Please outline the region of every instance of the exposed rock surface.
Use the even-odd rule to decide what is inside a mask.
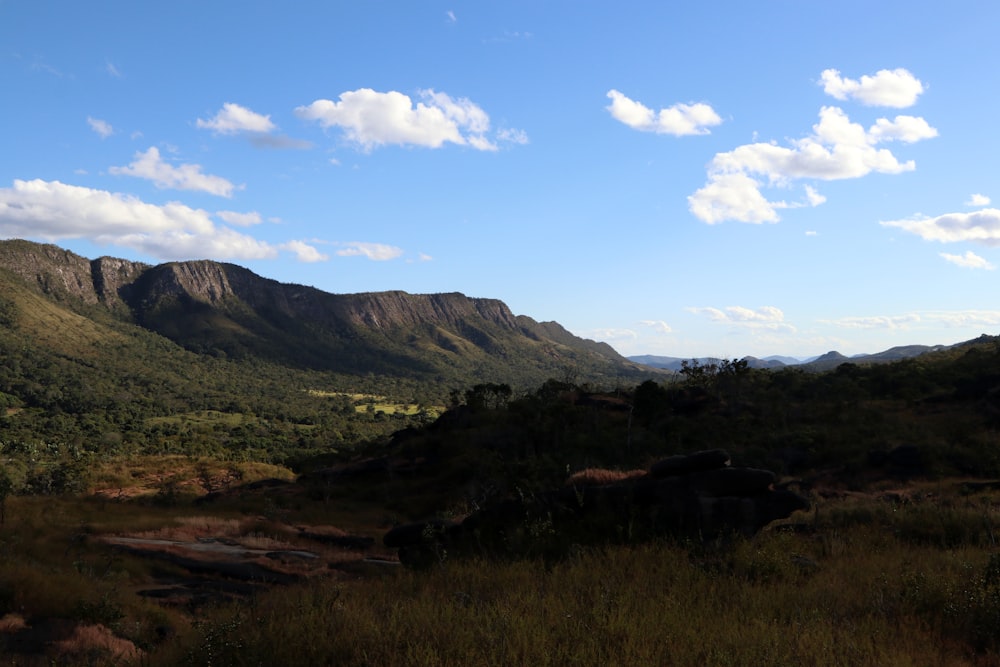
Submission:
[[[775,476],[770,471],[731,466],[728,454],[721,449],[664,459],[650,467],[646,474],[607,484],[577,484],[523,498],[508,499],[483,508],[458,523],[440,519],[398,525],[383,536],[385,546],[398,549],[401,562],[420,566],[454,553],[476,553],[492,556],[556,553],[572,544],[642,541],[665,535],[709,539],[730,533],[753,535],[769,523],[810,507],[807,499],[790,491],[774,489]]]
[[[305,285],[286,284],[265,278],[234,264],[203,260],[150,265],[108,257],[91,260],[55,246],[16,240],[0,241],[0,289],[14,282],[86,318],[104,317],[103,308],[119,321],[139,325],[196,352],[238,358],[253,356],[285,364],[351,373],[409,374],[436,379],[454,374],[457,369],[484,377],[522,377],[531,382],[542,381],[570,362],[597,374],[618,377],[648,375],[648,371],[622,357],[606,344],[579,338],[553,322],[540,322],[514,313],[500,299],[468,297],[459,293],[415,294],[399,291],[336,295]]]

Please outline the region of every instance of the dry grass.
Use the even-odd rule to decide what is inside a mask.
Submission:
[[[203,621],[197,632],[157,658],[167,664],[181,656],[194,664],[206,664],[198,655],[228,656],[240,664],[252,664],[280,654],[299,664],[353,664],[406,666],[667,664],[672,665],[783,665],[847,666],[1000,665],[1000,560],[988,526],[1000,524],[1000,505],[995,493],[966,498],[952,487],[903,486],[826,501],[805,532],[775,530],[727,544],[667,543],[579,550],[564,562],[448,560],[429,572],[399,571],[363,582],[325,581],[274,591],[250,608],[223,611]],[[239,655],[226,653],[224,646],[240,641]]]
[[[810,665],[835,667],[853,665],[998,665],[996,647],[973,645],[941,610],[959,597],[962,578],[982,565],[982,553],[973,551],[951,554],[920,548],[903,560],[899,551],[873,554],[866,539],[847,545],[838,557],[820,557],[810,539],[771,534],[729,550],[700,552],[679,546],[660,545],[593,550],[552,568],[534,560],[502,564],[479,561],[455,562],[428,573],[399,572],[397,576],[355,584],[322,584],[276,591],[251,607],[225,612],[207,620],[179,651],[195,664],[206,664],[205,655],[237,664],[255,664],[277,654],[295,664],[364,664],[373,666],[564,665]],[[818,561],[806,570],[791,556],[801,549]],[[179,654],[166,652],[158,657],[169,665]],[[934,577],[939,581],[926,590],[918,586]],[[239,642],[238,654],[224,649]]]
[[[5,634],[13,634],[25,629],[28,627],[22,615],[14,613],[9,613],[0,618],[0,633]]]
[[[606,485],[624,481],[638,479],[646,476],[647,472],[643,470],[620,471],[596,468],[588,468],[572,474],[566,481],[566,486],[575,486]]]
[[[134,643],[128,640],[117,636],[108,628],[102,625],[76,625],[72,630],[70,635],[64,639],[53,642],[53,648],[62,660],[75,657],[86,658],[97,653],[108,658],[111,662],[118,664],[125,662],[136,662],[144,656],[144,652],[136,647]]]

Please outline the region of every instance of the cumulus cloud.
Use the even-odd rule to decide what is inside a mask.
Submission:
[[[216,212],[216,216],[231,225],[247,227],[262,223],[262,216],[257,212],[242,213],[222,210]]]
[[[202,173],[200,164],[183,164],[176,167],[162,160],[159,151],[156,147],[151,147],[145,152],[137,152],[132,163],[125,167],[110,167],[109,172],[115,175],[128,175],[152,181],[157,188],[200,191],[224,197],[231,197],[235,189],[242,189],[224,178]]]
[[[92,130],[96,133],[103,139],[108,137],[115,133],[112,126],[106,121],[88,116],[87,121]]]
[[[918,328],[928,328],[936,326],[955,328],[978,326],[993,327],[1000,325],[1000,311],[992,310],[962,310],[960,311],[923,311],[896,315],[847,317],[834,320],[822,320],[826,323],[846,328],[869,329],[908,330]]]
[[[1000,246],[1000,210],[992,207],[969,213],[950,213],[935,217],[916,217],[908,219],[879,222],[884,226],[898,228],[917,235],[926,240],[947,243],[973,241],[989,247]]]
[[[826,197],[819,193],[812,187],[807,185],[805,188],[807,201],[809,206],[814,207],[826,202]]]
[[[687,104],[679,103],[667,108],[663,108],[656,112],[642,104],[629,98],[617,90],[612,89],[606,95],[613,101],[607,108],[615,119],[636,130],[676,136],[701,135],[709,134],[709,128],[720,124],[722,120],[711,106],[703,103]]]
[[[906,69],[899,68],[892,70],[881,70],[873,75],[865,75],[857,80],[842,77],[837,69],[827,69],[821,73],[820,81],[826,93],[839,100],[856,100],[865,105],[901,108],[912,106],[924,91],[924,85]]]
[[[342,249],[337,251],[337,255],[346,257],[357,256],[365,257],[374,261],[385,261],[395,259],[399,257],[403,254],[403,250],[397,247],[383,244],[360,242],[349,242],[341,245],[347,246]]]
[[[949,262],[964,268],[992,270],[996,267],[984,258],[977,255],[971,251],[967,251],[964,255],[957,255],[946,253],[940,253],[940,256]]]
[[[582,337],[593,340],[606,342],[610,344],[616,344],[631,341],[638,339],[638,334],[634,331],[630,329],[608,328],[601,328],[580,333]]]
[[[859,178],[871,173],[898,174],[916,169],[913,160],[902,162],[888,149],[878,147],[879,143],[895,141],[910,143],[936,136],[938,131],[921,118],[901,115],[892,120],[882,118],[867,129],[851,120],[841,108],[822,107],[811,134],[786,146],[760,142],[742,145],[730,151],[716,154],[708,166],[708,184],[688,197],[689,209],[698,219],[710,224],[731,220],[752,223],[775,222],[779,219],[777,209],[820,205],[827,199],[812,187],[806,186],[804,199],[797,202],[769,201],[761,191],[766,187],[788,187],[792,182],[803,179],[832,180]]]
[[[883,118],[878,119],[875,124],[869,130],[869,137],[873,142],[882,141],[892,141],[897,140],[906,143],[913,143],[921,140],[938,136],[937,130],[929,125],[925,119],[918,117],[901,115],[896,117],[893,121]]]
[[[235,134],[243,132],[266,133],[273,131],[276,127],[272,122],[269,115],[262,115],[240,105],[233,103],[227,102],[215,116],[207,120],[201,119],[196,119],[196,127],[200,129],[208,129],[219,134]]]
[[[664,334],[671,333],[672,329],[667,323],[661,320],[643,320],[639,323],[645,327],[651,329],[657,333]]]
[[[307,263],[312,263],[329,260],[329,256],[322,253],[313,246],[301,241],[295,240],[282,244],[281,248],[295,254],[299,261]]]
[[[279,249],[289,249],[306,262],[309,254],[306,246],[276,247],[215,223],[208,212],[175,202],[159,205],[149,204],[129,195],[36,179],[31,181],[15,180],[12,188],[0,188],[0,238],[41,238],[52,243],[63,239],[86,238],[98,244],[130,248],[165,261],[207,258],[222,260],[239,259],[267,259],[277,255]]]
[[[689,307],[685,309],[689,312],[703,316],[714,322],[735,326],[754,329],[765,329],[773,331],[785,331],[794,332],[795,328],[784,321],[784,313],[778,307],[768,306],[752,309],[740,306],[730,306],[723,309],[711,307]]]
[[[295,111],[299,117],[317,122],[325,128],[336,127],[342,129],[346,138],[366,150],[387,145],[406,145],[439,148],[446,143],[469,146],[478,150],[497,151],[497,144],[488,138],[490,119],[484,110],[466,98],[453,98],[447,94],[428,90],[419,91],[421,100],[415,103],[409,96],[396,91],[382,92],[364,88],[341,93],[337,101],[319,99],[306,106],[297,107]],[[527,137],[515,130],[507,130],[503,136],[524,142]]]
[[[820,320],[824,322],[845,328],[862,329],[905,329],[922,320],[918,314],[907,314],[892,316],[854,316],[831,320]]]
[[[784,202],[771,202],[761,193],[758,181],[743,173],[722,174],[714,174],[705,186],[688,197],[689,209],[694,216],[709,224],[732,220],[753,223],[777,222],[779,217],[775,209],[788,207]]]
[[[990,197],[977,193],[971,195],[969,200],[965,202],[965,205],[975,207],[981,207],[990,206],[991,201]]]

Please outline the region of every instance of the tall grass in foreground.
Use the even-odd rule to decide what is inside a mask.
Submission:
[[[248,604],[204,618],[174,652],[159,655],[164,664],[437,666],[512,665],[816,665],[1000,665],[1000,558],[973,546],[948,549],[913,544],[861,526],[822,538],[773,533],[721,549],[666,544],[586,550],[553,567],[540,562],[446,561],[441,568],[422,573],[402,570],[376,580],[280,590]]]

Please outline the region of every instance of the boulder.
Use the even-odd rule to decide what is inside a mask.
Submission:
[[[649,470],[649,475],[654,478],[660,478],[701,471],[718,469],[730,465],[730,455],[723,449],[713,449],[686,455],[674,455],[661,460],[653,464]]]
[[[540,553],[546,556],[566,550],[573,544],[644,541],[665,535],[708,540],[727,534],[753,535],[771,522],[810,507],[807,499],[787,489],[774,489],[776,477],[771,471],[730,466],[730,456],[723,450],[712,450],[660,460],[644,475],[626,477],[614,483],[575,484],[531,495],[505,499],[476,511],[459,523],[438,519],[401,525],[390,530],[382,539],[387,547],[398,549],[401,563],[426,567],[450,554],[474,553],[489,556],[515,556]]]

